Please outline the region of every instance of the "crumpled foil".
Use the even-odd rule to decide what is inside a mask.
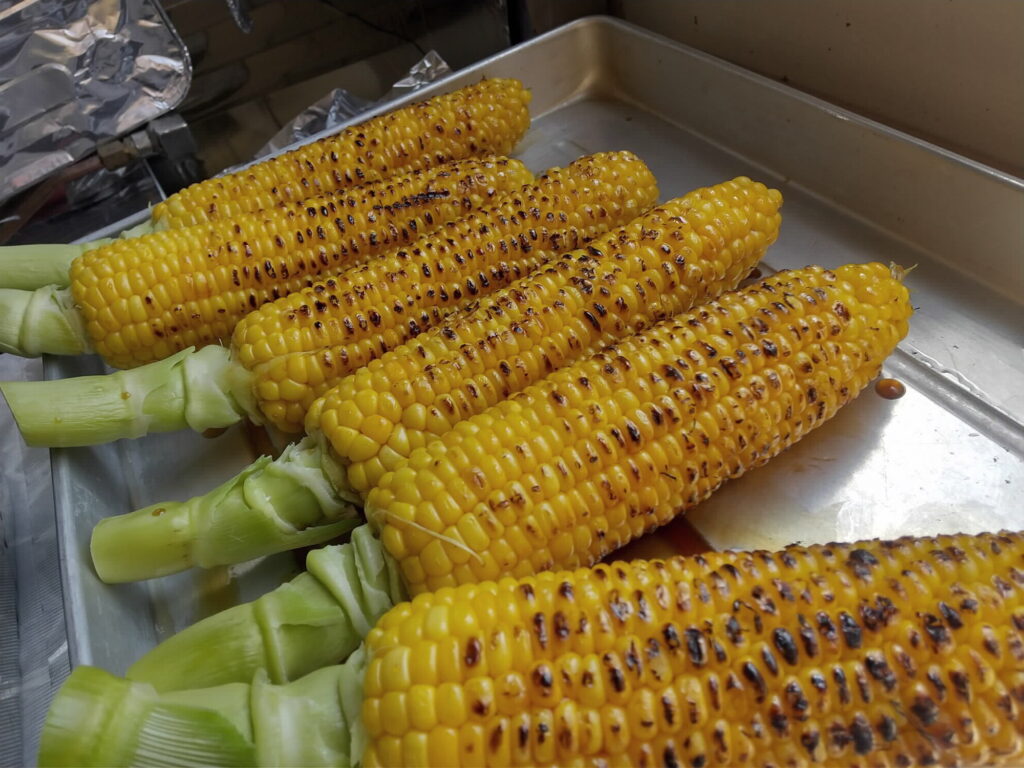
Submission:
[[[0,3],[0,202],[92,152],[98,143],[124,135],[176,106],[185,96],[191,80],[191,67],[185,46],[167,20],[157,0],[29,0]]]
[[[425,86],[450,73],[452,69],[436,51],[431,50],[411,68],[406,76],[395,83],[389,91],[377,100],[365,100],[341,88],[335,89],[299,114],[286,125],[266,144],[260,149],[256,156],[261,157],[278,152],[304,139],[328,130],[377,105],[400,97]]]

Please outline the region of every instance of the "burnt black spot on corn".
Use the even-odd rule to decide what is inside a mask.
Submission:
[[[186,347],[210,344],[229,338],[236,323],[255,307],[412,241],[406,230],[417,221],[424,235],[436,228],[423,224],[427,216],[442,222],[462,215],[461,207],[448,196],[423,198],[417,194],[425,188],[451,191],[456,185],[466,186],[477,206],[491,205],[495,197],[520,190],[533,176],[519,161],[493,158],[458,162],[350,189],[347,195],[321,198],[319,208],[299,203],[186,228],[161,231],[140,237],[116,240],[75,260],[70,271],[72,291],[95,347],[111,366],[126,368],[164,358]],[[341,229],[331,226],[317,242],[306,242],[302,232],[320,221],[328,222],[346,212],[352,225]],[[156,339],[154,329],[166,331],[173,321],[177,329]]]
[[[455,160],[510,152],[529,126],[529,92],[515,79],[491,79],[396,110],[242,170],[192,185],[153,207],[153,218],[163,226],[180,227],[272,208],[280,203],[299,202],[318,195]]]
[[[595,241],[598,246],[569,253],[442,326],[361,369],[313,407],[306,428],[311,432],[322,431],[333,447],[336,458],[348,466],[348,484],[362,495],[388,471],[403,463],[415,449],[441,437],[459,423],[605,345],[735,287],[778,235],[780,194],[748,179],[740,178],[675,199]],[[662,398],[608,434],[608,439],[645,447],[649,423],[663,430],[683,421],[670,398]],[[597,372],[597,378],[630,374],[630,360],[619,358]],[[464,408],[449,417],[433,418],[432,411],[447,397],[457,398]],[[593,283],[607,290],[606,314],[595,312],[587,291]],[[615,450],[598,442],[581,445],[580,461],[597,465],[597,453]],[[657,229],[671,253],[667,257],[658,246],[660,241],[642,240],[639,233]],[[681,377],[674,355],[656,370]],[[366,408],[371,390],[388,403],[388,414],[381,407]],[[574,391],[590,391],[590,375],[575,378]],[[371,436],[363,426],[381,419],[388,425]],[[475,361],[464,361],[459,351],[467,345],[479,353]],[[658,289],[641,298],[641,286],[650,279]],[[674,256],[686,252],[685,264],[677,264]],[[574,467],[576,455],[562,457]],[[427,377],[427,366],[438,375]]]
[[[383,545],[399,562],[412,592],[510,574],[518,577],[550,568],[586,566],[707,497],[728,479],[760,465],[830,417],[876,376],[883,361],[905,334],[911,309],[907,290],[885,264],[844,266],[833,273],[816,267],[782,273],[661,324],[558,371],[411,453],[407,462],[383,477],[367,498],[367,517],[380,529]],[[850,321],[841,321],[841,332],[824,340],[790,334],[799,310],[778,310],[762,333],[793,350],[788,362],[752,353],[761,346],[723,333],[781,296],[819,287],[851,309]],[[719,350],[749,345],[740,379],[732,380],[700,352],[680,383],[653,382],[649,374],[694,351],[702,338],[711,338]],[[862,628],[853,605],[848,611],[818,614],[819,641],[827,653],[860,649]],[[757,591],[751,604],[759,614],[776,615],[797,604],[771,595],[787,593],[769,584]],[[652,405],[664,403],[686,415],[682,426],[654,423],[647,415]],[[603,457],[598,463],[583,461],[569,477],[556,476],[554,464],[593,453]],[[776,375],[780,387],[756,402],[749,395],[753,384]],[[855,556],[849,564],[854,579],[873,578],[878,570]],[[925,631],[939,645],[947,626],[923,618]],[[820,359],[807,374],[791,363],[811,356]],[[470,467],[480,469],[487,481],[480,487],[468,483]],[[820,394],[813,406],[801,394],[812,381]],[[500,504],[520,492],[525,503],[513,510]],[[706,603],[710,591],[703,582],[692,597]],[[626,438],[627,423],[638,426],[639,441]],[[703,328],[695,331],[687,320],[700,316]],[[813,308],[829,316],[832,301]],[[556,404],[549,394],[556,390],[565,400]],[[581,376],[590,380],[590,389],[579,386]],[[529,446],[521,455],[514,446]]]
[[[509,285],[558,253],[563,244],[578,245],[636,216],[657,199],[656,182],[646,167],[634,154],[622,152],[589,156],[539,177],[536,181],[432,232],[359,268],[347,270],[330,281],[302,289],[247,316],[234,330],[233,345],[236,359],[253,373],[255,395],[263,413],[278,429],[300,432],[309,405],[349,374],[426,329],[436,326],[471,298]],[[515,213],[542,196],[548,199],[545,208],[566,212],[568,223],[544,228],[528,253],[519,248],[517,238],[524,226]],[[323,334],[311,334],[311,322],[296,310],[319,295],[325,311]],[[600,200],[610,215],[600,220],[586,213]],[[326,354],[336,359],[329,371],[320,364]],[[495,247],[498,242],[514,244],[506,254]],[[369,433],[377,437],[381,430],[372,428]]]
[[[839,640],[835,648],[800,655],[773,675],[759,656],[737,647],[720,617],[733,616],[743,634],[785,646],[801,633],[801,606],[786,603],[773,614],[740,606],[757,606],[756,592],[770,585],[762,552],[729,552],[621,564],[458,586],[454,590],[422,595],[386,614],[368,636],[363,718],[370,740],[362,764],[367,767],[433,765],[598,765],[785,766],[1021,765],[1024,758],[1024,671],[1014,661],[986,653],[982,637],[988,631],[1005,647],[1022,633],[1009,620],[1024,602],[1024,587],[1016,585],[1005,595],[991,590],[994,576],[1010,584],[1009,569],[1024,566],[1024,533],[1002,533],[998,554],[991,549],[992,534],[829,545],[787,548],[785,578],[796,592],[808,592],[807,611],[827,614]],[[895,661],[920,615],[941,615],[940,603],[952,604],[962,592],[987,595],[985,612],[962,615],[962,626],[949,629],[949,644],[939,649],[924,643],[912,651],[913,666]],[[558,643],[544,643],[532,632],[539,610],[550,624],[567,583],[572,585],[577,615],[588,627]],[[843,613],[853,617],[861,604],[876,604],[890,600],[894,613],[889,624],[863,625],[859,648],[842,640]],[[729,597],[712,589],[709,602],[659,600],[656,593],[696,592],[727,566],[735,569]],[[446,650],[463,646],[485,627],[492,638],[472,666]],[[921,580],[905,601],[892,599],[891,577],[907,570]],[[634,605],[642,593],[648,610],[629,612],[623,623],[606,621],[628,593]],[[941,566],[935,552],[955,544],[964,558]],[[860,574],[855,549],[875,557],[870,574]],[[693,652],[696,643],[730,648],[724,657]],[[497,733],[518,735],[515,754]],[[859,677],[852,696],[839,689]],[[969,685],[970,697],[951,693]],[[663,648],[655,657],[639,649]],[[534,599],[522,599],[527,584]],[[758,630],[752,610],[764,624]]]

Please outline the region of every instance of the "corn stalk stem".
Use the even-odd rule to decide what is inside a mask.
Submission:
[[[259,670],[264,670],[272,683],[284,683],[301,677],[317,669],[344,661],[359,645],[380,616],[407,597],[396,566],[366,524],[355,528],[348,543],[313,550],[306,556],[307,571],[251,603],[240,604],[202,620],[156,646],[129,669],[127,678],[152,684],[159,692],[251,681]]]
[[[101,579],[109,583],[140,580],[171,574],[194,566],[207,567],[240,563],[272,553],[324,543],[351,530],[359,523],[359,511],[339,496],[321,469],[324,453],[313,438],[307,438],[288,447],[276,461],[264,456],[223,485],[206,494],[183,502],[164,502],[101,521],[93,531],[91,549],[94,565]]]
[[[248,416],[257,420],[258,412],[252,393],[248,371],[230,359],[229,351],[216,345],[197,350],[184,350],[169,358],[132,369],[109,374],[40,382],[7,382],[0,385],[25,440],[30,445],[60,447],[94,445],[122,438],[137,438],[149,433],[190,428],[197,431],[230,426]]]
[[[38,244],[7,246],[0,247],[0,288],[31,291],[45,286],[66,287],[70,284],[69,271],[72,261],[90,249],[112,242],[110,238],[89,243],[73,244]]]
[[[43,354],[69,355],[80,354],[91,351],[91,345],[82,318],[75,306],[69,289],[50,285],[34,290],[25,290],[0,288],[0,351],[26,357],[37,357]]]
[[[29,291],[48,286],[62,288],[70,285],[69,271],[72,261],[88,251],[112,243],[118,238],[100,238],[92,241],[72,244],[55,243],[0,246],[0,289],[16,289]],[[137,237],[164,228],[147,219],[138,225],[121,233],[119,238]]]
[[[344,664],[323,668],[287,685],[272,685],[262,672],[251,682],[160,694],[149,684],[120,679],[101,670],[85,666],[75,669],[53,701],[42,734],[39,755],[40,766],[183,766],[357,766],[367,740],[360,713],[365,657],[361,648]]]

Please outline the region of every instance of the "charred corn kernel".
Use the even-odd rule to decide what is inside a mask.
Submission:
[[[422,471],[463,480],[446,483],[463,514],[477,518],[489,543],[467,543],[456,528],[442,548],[464,548],[473,554],[468,567],[487,561],[496,541],[526,539],[530,553],[504,565],[504,572],[520,575],[551,568],[587,565],[708,497],[723,482],[763,463],[829,418],[877,375],[885,358],[906,333],[911,306],[898,269],[880,264],[847,265],[834,271],[813,267],[780,273],[748,288],[731,292],[560,370],[414,451],[398,470],[384,475],[366,498],[369,521],[388,532],[385,543],[417,535],[391,553],[400,560],[425,557],[419,521],[394,514],[399,490],[418,489],[415,476]],[[453,573],[439,573],[441,561],[433,557],[423,582],[408,584],[411,594],[453,582]],[[480,469],[485,455],[495,457],[506,470],[503,477],[492,477]],[[870,312],[876,317],[869,326],[853,320]],[[574,535],[579,526],[589,528],[590,538]],[[334,426],[324,412],[325,434]]]
[[[449,431],[456,424],[595,350],[738,286],[779,234],[781,194],[743,177],[680,197],[595,240],[587,248],[564,255],[529,277],[493,295],[472,312],[458,314],[448,322],[357,370],[313,406],[306,424],[308,432],[322,431],[332,443],[335,456],[348,466],[348,484],[362,495],[388,471],[397,467],[415,450]],[[349,428],[370,432],[362,424],[371,417],[378,449],[366,459],[356,458],[342,446],[334,430]],[[477,453],[480,469],[491,484],[499,484],[503,464],[514,473],[517,463],[502,459],[501,442],[511,436],[510,432]],[[546,461],[559,438],[550,424],[533,436],[528,450],[539,461]],[[401,410],[400,415],[385,417],[362,402],[365,392],[389,392]],[[636,422],[646,438],[653,434],[654,426],[646,415]],[[637,398],[625,389],[616,396]]]
[[[424,595],[396,609],[409,642],[399,640],[386,630],[393,618],[387,613],[366,638],[369,671],[401,647],[414,667],[428,662],[441,644],[455,648],[454,658],[437,676],[432,699],[417,685],[386,691],[369,672],[364,685],[363,721],[369,737],[364,766],[408,766],[424,754],[441,757],[444,765],[528,765],[803,766],[1020,765],[1024,756],[1024,536],[1021,532],[789,547],[779,552],[722,552],[658,561],[619,562],[582,569],[476,584]],[[462,729],[474,727],[474,751],[461,754],[439,723]],[[439,612],[457,608],[468,618],[438,634],[426,630]],[[491,662],[494,637],[522,639],[504,651],[506,662],[498,671]],[[391,723],[375,714],[404,695]],[[501,606],[500,617],[486,617],[489,606]],[[403,738],[401,749],[388,743],[389,734]]]
[[[72,293],[87,323],[95,348],[112,366],[124,368],[148,362],[189,346],[225,341],[236,323],[255,307],[386,252],[415,242],[421,235],[438,229],[443,223],[518,190],[533,177],[519,161],[500,158],[461,161],[348,190],[346,194],[308,200],[270,211],[183,229],[163,231],[137,238],[121,239],[83,255],[71,265]],[[161,349],[142,341],[153,335],[162,340]]]
[[[308,406],[349,373],[442,321],[449,313],[528,274],[545,260],[634,218],[657,200],[656,182],[646,167],[632,152],[613,152],[582,158],[564,169],[553,170],[492,208],[479,210],[393,254],[262,307],[239,323],[232,338],[237,360],[252,372],[258,390],[264,380],[278,382],[281,400],[260,402],[262,413],[282,431],[301,431]],[[366,388],[355,403],[362,414],[375,415],[380,399],[374,389]],[[430,387],[414,383],[411,394],[432,402]],[[379,430],[374,437],[385,441],[383,424]],[[367,459],[379,452],[379,441],[368,454]],[[279,386],[285,381],[292,382],[288,392]]]
[[[508,154],[528,128],[530,95],[516,79],[491,79],[394,111],[237,172],[194,184],[153,207],[153,219],[161,225],[178,228],[271,208],[283,202],[293,202],[402,173],[465,158]]]

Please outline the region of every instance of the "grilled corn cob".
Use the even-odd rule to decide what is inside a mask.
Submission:
[[[203,181],[178,192],[153,208],[153,221],[173,228],[270,208],[280,202],[300,201],[313,196],[408,171],[474,156],[508,154],[529,127],[529,93],[516,79],[490,79],[390,112],[232,174]]]
[[[162,359],[188,346],[200,346],[228,339],[236,323],[254,308],[349,267],[415,241],[419,237],[532,181],[532,175],[519,161],[495,158],[461,161],[348,190],[346,194],[329,195],[233,219],[118,241],[90,251],[71,263],[71,292],[76,313],[82,317],[83,344],[91,345],[114,367],[127,368]],[[55,351],[31,340],[40,312],[25,311],[14,316],[22,322],[0,337],[0,347],[32,354]],[[34,334],[45,340],[50,336],[40,331]],[[4,340],[11,337],[22,349]],[[30,297],[34,293],[10,292]]]
[[[656,183],[644,164],[631,153],[607,153],[577,160],[565,169],[555,169],[517,192],[495,200],[492,207],[478,211],[373,262],[263,307],[237,324],[232,351],[213,346],[110,377],[90,377],[46,384],[50,396],[42,398],[36,386],[4,385],[4,391],[26,439],[34,443],[76,445],[190,426],[197,429],[229,425],[248,413],[288,431],[300,431],[306,409],[318,395],[360,365],[432,325],[474,297],[485,295],[528,273],[544,259],[629,220],[654,203],[657,195]]]
[[[729,552],[607,565],[445,589],[399,604],[380,619],[361,649],[344,665],[325,668],[285,687],[238,684],[159,696],[149,685],[122,681],[97,669],[77,668],[55,700],[42,733],[41,765],[116,765],[197,764],[406,766],[512,765],[753,766],[860,766],[1019,765],[1024,758],[1024,533],[1005,532],[786,548],[779,552]]]
[[[169,228],[181,228],[255,212],[418,169],[465,158],[508,154],[528,128],[530,95],[516,79],[491,79],[388,113],[237,172],[195,184],[153,207],[152,218],[122,236],[131,237]],[[0,288],[32,290],[49,284],[68,285],[63,273],[82,250],[112,242],[108,239],[80,245],[40,245],[0,248]]]
[[[232,343],[240,363],[252,372],[262,411],[273,424],[287,431],[301,431],[308,406],[348,373],[434,325],[458,307],[524,276],[543,261],[636,217],[657,201],[656,182],[644,164],[630,152],[615,152],[585,157],[539,181],[537,187],[504,203],[485,215],[479,214],[446,225],[437,238],[426,239],[398,255],[398,261],[360,273],[303,290],[247,316],[235,331]]]
[[[905,334],[912,307],[897,270],[881,264],[844,265],[834,272],[817,267],[779,273],[752,287],[729,294],[561,370],[413,451],[405,464],[384,476],[368,495],[365,510],[369,521],[380,529],[384,547],[399,563],[411,593],[468,582],[590,564],[701,501],[728,479],[760,465],[830,417],[878,374],[883,360]]]
[[[431,232],[443,223],[502,198],[495,196],[516,191],[533,179],[519,161],[502,159],[491,161],[469,161],[422,174],[425,178],[406,177],[375,194],[304,203],[272,216],[269,223],[245,238],[238,235],[225,241],[207,262],[200,248],[186,246],[174,265],[168,258],[172,246],[153,242],[153,255],[140,253],[133,244],[122,241],[84,256],[72,266],[72,290],[97,351],[114,367],[130,367],[166,357],[182,349],[229,339],[235,324],[260,305],[310,285],[313,277],[329,275],[416,241],[418,231]],[[175,241],[175,233],[160,233],[151,237]],[[240,228],[235,223],[227,228],[229,233]]]
[[[387,355],[370,380],[358,379],[363,389],[354,396],[340,384],[344,397],[331,400],[309,423],[318,442],[324,434],[337,441],[336,449],[316,460],[317,443],[310,442],[303,448],[304,461],[320,463],[343,498],[358,499],[337,459],[368,459],[355,453],[360,443],[344,442],[345,432],[364,425],[369,434],[377,415],[358,420],[361,410],[377,406],[397,422],[402,407],[409,408],[410,402],[397,402],[389,390],[403,391],[402,375],[407,373],[421,403],[430,403],[431,387],[452,385],[439,391],[456,394],[456,383],[472,394],[479,389],[499,397],[586,352],[588,348],[613,339],[737,283],[775,237],[778,227],[779,194],[745,179],[698,192],[641,217],[622,230],[595,240],[588,253],[572,253],[499,296],[498,305],[487,304],[443,329],[430,342],[405,349],[404,356],[426,366],[427,375],[440,370],[439,386],[409,367],[396,373]],[[103,579],[124,580],[163,573],[154,554],[138,557],[172,533],[160,530],[164,524],[173,526],[175,537],[185,529],[164,517],[155,522],[147,509],[110,519],[97,528],[93,540],[94,564]],[[493,367],[497,373],[515,368],[524,375],[505,379],[502,390],[475,376],[481,367]],[[221,513],[202,496],[173,509],[195,522],[194,506],[216,519]],[[589,290],[613,310],[602,329],[586,302]],[[474,366],[464,369],[443,359],[454,354],[461,357],[472,354]],[[637,306],[645,291],[662,293],[650,306]],[[487,399],[479,398],[465,409],[482,411]],[[728,206],[723,202],[734,195],[745,201]],[[599,302],[590,308],[599,316],[603,307]],[[381,381],[380,372],[390,373],[390,382]],[[698,226],[706,233],[697,237]],[[480,344],[483,355],[475,357]]]
[[[585,249],[568,254],[523,281],[492,296],[473,311],[461,313],[442,326],[366,365],[319,400],[306,418],[308,434],[324,433],[338,459],[346,466],[345,489],[354,499],[365,495],[387,470],[395,469],[414,450],[450,430],[455,423],[480,412],[550,373],[615,341],[734,288],[748,274],[778,235],[780,194],[744,177],[677,198],[596,241]]]

